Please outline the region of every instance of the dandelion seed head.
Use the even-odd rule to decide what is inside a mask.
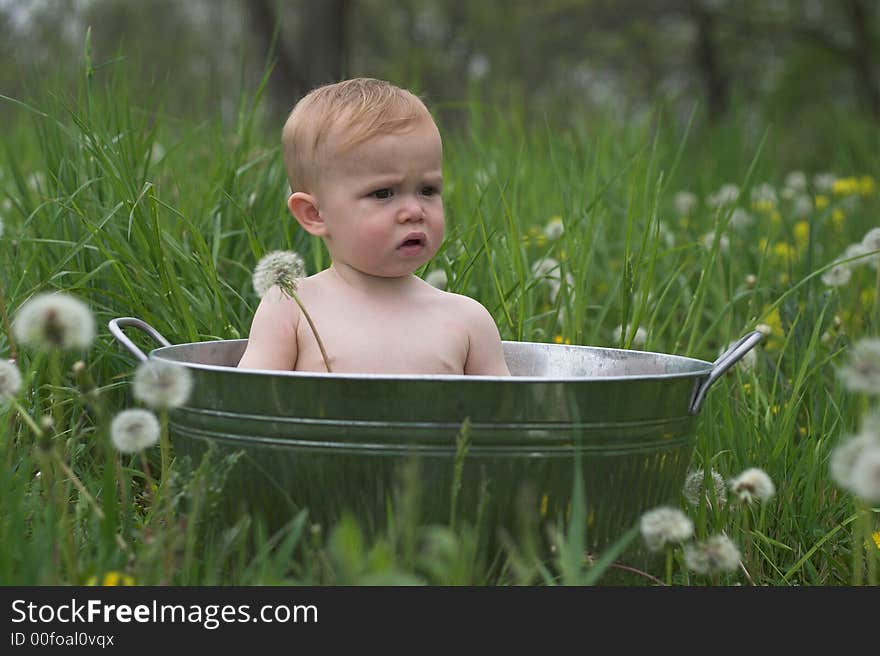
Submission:
[[[865,248],[867,252],[880,250],[880,227],[876,227],[869,230],[863,237],[861,243]],[[879,253],[876,257],[880,257]]]
[[[192,376],[188,369],[178,364],[162,360],[156,360],[151,359],[143,362],[137,367],[133,381],[133,395],[150,407],[157,409],[168,409],[182,406],[188,400],[192,387]]]
[[[833,479],[839,486],[849,491],[853,491],[852,482],[853,469],[864,451],[880,447],[880,437],[874,432],[863,432],[845,440],[835,447],[831,454],[829,465],[830,472]]]
[[[740,560],[740,553],[736,545],[725,535],[721,534],[710,537],[704,542],[685,546],[684,554],[686,566],[691,570],[699,574],[714,574],[734,570],[738,567]]]
[[[546,236],[548,240],[553,241],[557,240],[562,237],[565,231],[564,224],[561,217],[555,216],[548,221],[543,230],[544,235]]]
[[[729,183],[721,186],[715,193],[710,195],[707,201],[710,207],[716,208],[720,206],[730,204],[736,201],[739,195],[739,186]]]
[[[748,228],[751,226],[754,220],[752,215],[747,210],[738,207],[732,211],[729,221],[729,226],[735,229],[740,230]]]
[[[842,367],[837,372],[845,387],[850,390],[876,394],[880,393],[880,339],[874,338],[865,338],[858,341],[850,348],[848,362]]]
[[[690,216],[691,214],[696,208],[698,204],[698,199],[696,195],[689,191],[682,190],[676,193],[674,197],[674,206],[679,216]]]
[[[821,277],[822,282],[829,287],[840,287],[844,286],[850,281],[852,272],[849,266],[838,264],[825,271]]]
[[[863,449],[854,463],[850,475],[850,490],[865,502],[871,504],[880,503],[880,441]]]
[[[807,177],[803,171],[791,171],[786,175],[784,183],[785,187],[792,190],[802,192],[807,190]]]
[[[446,289],[448,282],[447,273],[442,269],[433,269],[425,277],[425,281],[432,286],[439,289],[444,290]]]
[[[704,491],[704,478],[705,474],[703,469],[699,469],[689,473],[686,478],[683,488],[683,493],[687,501],[693,506],[698,506],[701,499],[705,498],[710,506],[712,501],[708,491]],[[710,475],[712,480],[711,483],[714,489],[715,497],[720,505],[725,505],[727,498],[727,494],[726,485],[723,477],[716,471],[712,469]]]
[[[750,503],[754,500],[761,501],[766,501],[772,498],[775,494],[775,486],[768,474],[759,468],[749,468],[744,471],[737,477],[731,481],[730,489],[739,499],[745,503]]]
[[[834,185],[836,178],[833,174],[825,172],[814,175],[813,183],[817,191],[821,193],[825,193],[831,191]]]
[[[22,378],[19,369],[12,363],[6,360],[0,360],[0,403],[3,403],[16,397],[21,388],[22,382]]]
[[[750,195],[753,203],[759,203],[757,204],[768,203],[774,205],[777,203],[778,199],[777,193],[774,187],[768,183],[761,183],[752,188]]]
[[[848,245],[840,259],[845,260],[851,258],[863,256],[870,252],[872,250],[862,242],[858,242]],[[860,259],[842,263],[844,266],[853,267],[867,263],[870,258],[865,257]]]
[[[136,453],[152,446],[159,440],[160,426],[158,419],[151,411],[140,409],[128,409],[117,414],[111,422],[111,439],[115,448],[122,453]]]
[[[259,297],[263,298],[272,287],[276,286],[289,296],[297,289],[298,280],[304,277],[305,269],[303,259],[294,251],[272,251],[259,260],[254,270],[252,280],[254,289]]]
[[[792,206],[792,213],[795,218],[806,218],[813,212],[814,206],[812,198],[806,195],[799,195],[794,198]]]
[[[649,550],[658,551],[662,549],[668,544],[677,544],[688,540],[693,534],[694,526],[692,521],[680,509],[669,507],[658,507],[643,514],[640,520],[640,532]]]
[[[42,293],[32,297],[19,308],[13,320],[13,332],[20,343],[37,348],[84,349],[91,345],[95,336],[95,324],[93,315],[88,306],[77,298],[65,293]]]

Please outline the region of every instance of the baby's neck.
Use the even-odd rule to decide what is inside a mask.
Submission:
[[[333,262],[329,268],[328,273],[334,277],[345,286],[371,296],[378,300],[384,297],[396,297],[410,289],[419,282],[413,274],[396,277],[373,276],[357,270],[347,265]]]

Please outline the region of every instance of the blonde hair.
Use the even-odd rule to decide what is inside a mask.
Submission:
[[[300,100],[291,112],[282,130],[282,149],[291,191],[309,190],[316,182],[317,173],[322,162],[330,155],[339,153],[376,135],[403,132],[420,120],[433,120],[428,109],[419,97],[388,82],[371,78],[355,78],[315,88]],[[336,153],[327,152],[327,142],[330,135],[337,136]]]

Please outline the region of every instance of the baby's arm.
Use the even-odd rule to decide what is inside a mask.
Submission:
[[[293,370],[296,364],[298,351],[297,346],[297,328],[300,315],[300,311],[294,300],[283,294],[276,286],[267,292],[257,308],[251,325],[247,347],[238,365],[239,368],[282,370]]]
[[[505,376],[510,375],[504,356],[500,335],[494,320],[486,308],[476,300],[466,297],[462,297],[465,301],[469,340],[468,353],[464,368],[465,375],[482,375]]]

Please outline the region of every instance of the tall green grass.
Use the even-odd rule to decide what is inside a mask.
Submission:
[[[569,515],[548,530],[524,507],[521,533],[502,536],[504,553],[492,559],[485,551],[487,527],[450,518],[448,525],[423,525],[419,519],[417,465],[403,471],[386,530],[374,536],[349,515],[333,526],[317,526],[304,511],[274,534],[250,516],[219,528],[210,523],[230,461],[216,456],[197,464],[178,459],[169,480],[153,482],[144,472],[159,472],[158,454],[124,459],[109,448],[106,419],[132,403],[129,382],[135,364],[104,329],[110,318],[135,315],[176,343],[245,337],[257,302],[249,273],[265,251],[290,248],[304,255],[310,274],[330,263],[322,245],[297,228],[285,207],[286,184],[275,127],[261,124],[259,106],[264,87],[244,91],[232,121],[211,113],[197,121],[166,115],[161,106],[132,99],[120,69],[94,69],[87,56],[74,97],[43,91],[28,99],[2,99],[18,108],[9,140],[4,137],[0,253],[4,312],[8,320],[33,293],[60,289],[89,303],[101,330],[88,353],[47,356],[16,346],[6,325],[0,333],[0,355],[15,356],[26,381],[20,404],[32,417],[55,416],[53,447],[82,486],[59,469],[53,489],[66,503],[47,503],[33,432],[10,404],[0,409],[4,463],[0,470],[0,582],[7,584],[79,584],[120,571],[138,584],[216,584],[337,583],[522,584],[595,583],[614,572],[620,550],[639,539],[635,527],[620,526],[620,543],[591,561],[583,553],[584,512],[577,492]],[[854,504],[828,477],[828,455],[843,436],[858,429],[867,404],[843,389],[834,372],[848,343],[876,332],[877,276],[861,265],[845,287],[828,288],[820,278],[838,256],[877,222],[877,193],[825,193],[810,185],[811,212],[796,217],[788,200],[756,210],[750,192],[765,181],[781,189],[785,174],[799,165],[773,156],[778,137],[770,130],[748,130],[735,121],[712,129],[697,111],[680,125],[659,110],[640,118],[602,117],[532,126],[506,108],[472,104],[463,130],[444,132],[446,242],[427,270],[444,269],[450,290],[474,296],[492,311],[504,339],[636,348],[714,360],[727,344],[763,322],[774,327],[752,367],[739,366],[715,385],[699,417],[693,466],[732,477],[750,466],[763,468],[777,484],[777,497],[757,508],[738,509],[714,499],[686,509],[695,520],[697,538],[725,531],[744,547],[743,513],[750,513],[746,570],[723,579],[764,585],[838,585],[852,581]],[[879,176],[877,155],[853,167],[852,149],[824,168],[840,176]],[[707,199],[726,182],[741,188],[736,202],[711,208]],[[684,189],[697,193],[699,204],[688,216],[674,211],[673,194]],[[628,583],[651,584],[664,574],[628,571]],[[542,232],[553,216],[561,218],[565,233],[553,240]],[[739,229],[732,221],[737,205],[753,214],[753,224]],[[687,573],[678,557],[675,583],[712,583]],[[174,500],[170,512],[160,512],[152,505],[160,488]],[[848,126],[840,132],[853,145],[868,137]],[[69,369],[79,356],[86,362],[87,378]]]

